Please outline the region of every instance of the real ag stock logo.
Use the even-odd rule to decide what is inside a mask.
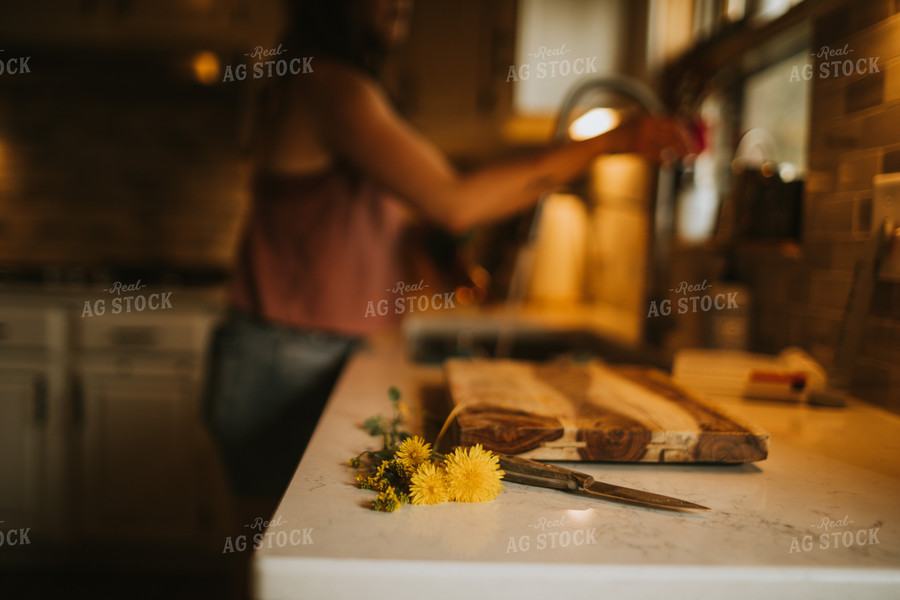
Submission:
[[[880,72],[878,62],[880,57],[865,57],[854,60],[848,57],[854,50],[849,48],[849,43],[842,48],[832,48],[826,45],[821,47],[817,52],[811,53],[812,57],[819,59],[818,68],[818,79],[825,79],[850,76],[854,74],[863,75]],[[789,82],[802,80],[807,81],[813,78],[815,71],[812,64],[806,64],[801,67],[793,65]],[[838,60],[827,60],[835,58]]]
[[[650,302],[647,317],[667,316],[671,314],[674,308],[679,315],[690,312],[695,313],[699,311],[707,312],[713,309],[722,310],[735,309],[739,308],[737,301],[737,291],[713,294],[693,295],[687,296],[687,292],[703,292],[713,286],[705,280],[699,284],[689,284],[685,281],[680,282],[678,286],[668,291],[681,295],[674,307],[671,300],[665,299],[658,302],[654,300]]]
[[[134,284],[123,284],[117,281],[107,289],[102,290],[115,296],[111,299],[111,314],[164,310],[173,308],[170,299],[172,292],[144,294],[131,294],[123,295],[123,292],[138,292],[148,286],[139,279]],[[82,317],[103,316],[106,311],[106,299],[97,299],[92,303],[88,299],[84,303]]]
[[[394,287],[386,290],[386,292],[396,295],[393,304],[393,313],[397,315],[419,311],[436,310],[456,308],[454,301],[455,291],[447,293],[437,293],[429,296],[423,289],[430,287],[422,280],[416,284],[408,284],[399,280]],[[368,300],[364,317],[385,316],[389,314],[391,306],[387,298],[376,301]]]
[[[530,529],[541,531],[534,535],[510,536],[507,546],[506,553],[512,553],[527,552],[533,549],[539,551],[559,548],[578,547],[588,545],[596,545],[598,542],[596,538],[597,527],[572,529],[568,528],[569,524],[565,515],[557,519],[548,519],[544,517],[539,518],[536,523],[527,525]]]
[[[263,548],[308,545],[315,544],[312,535],[313,528],[302,528],[287,530],[272,530],[288,523],[279,516],[269,522],[261,517],[257,517],[250,523],[243,526],[257,533],[237,535],[239,536],[227,536],[222,553],[244,552],[249,548],[256,550]]]
[[[253,79],[268,78],[276,76],[299,75],[313,72],[312,57],[303,57],[287,59],[276,58],[287,51],[281,43],[277,48],[266,49],[259,45],[252,51],[243,55],[255,61],[251,66]],[[248,64],[241,63],[236,65],[226,65],[222,82],[242,81],[247,78],[248,70]],[[262,60],[270,57],[274,60]]]
[[[567,76],[571,74],[580,75],[597,72],[596,65],[596,57],[580,57],[573,59],[563,58],[573,50],[564,43],[559,48],[548,48],[542,45],[534,53],[528,53],[529,57],[541,60],[533,64],[537,79],[543,79],[548,77]],[[518,66],[510,65],[506,82],[528,80],[531,75],[532,63],[525,63]]]
[[[10,547],[28,545],[32,544],[28,536],[31,528],[0,529],[0,547]],[[0,521],[1,526],[4,521]]]
[[[0,76],[7,75],[12,75],[27,74],[31,72],[28,63],[31,57],[7,57],[2,54],[6,51],[0,48]]]
[[[852,524],[847,515],[842,519],[834,520],[824,517],[817,523],[810,526],[825,531],[817,536],[807,535],[801,537],[793,536],[788,554],[809,552],[815,549],[822,550],[845,548],[860,546],[881,544],[878,535],[880,527],[864,528],[855,530],[847,529],[840,531],[831,531],[845,528]]]

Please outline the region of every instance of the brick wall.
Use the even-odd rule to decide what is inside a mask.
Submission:
[[[757,347],[774,352],[789,344],[804,347],[828,367],[833,363],[840,327],[852,279],[853,268],[869,238],[872,216],[873,178],[876,174],[900,171],[900,0],[870,0],[834,3],[814,18],[813,49],[847,47],[849,59],[877,57],[878,72],[867,69],[867,73],[825,78],[819,77],[819,59],[814,63],[809,150],[809,175],[806,183],[802,255],[796,259],[780,255],[744,257],[743,263],[755,285]],[[865,327],[864,345],[854,364],[853,394],[900,413],[900,283],[878,281]]]
[[[31,57],[31,74],[0,79],[0,269],[114,266],[118,265],[228,269],[246,198],[246,173],[240,164],[238,142],[240,91],[225,84],[207,87],[166,71],[172,59],[101,52],[88,56],[59,51]]]

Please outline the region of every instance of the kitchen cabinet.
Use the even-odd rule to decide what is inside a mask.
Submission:
[[[130,48],[163,43],[180,47],[201,47],[205,45],[238,48],[258,44],[261,36],[271,36],[279,6],[274,2],[252,2],[248,0],[209,0],[198,2],[185,2],[177,0],[96,0],[77,3],[38,0],[25,3],[5,3],[0,8],[0,36],[17,43],[24,39],[31,45],[64,43],[99,46],[117,44]]]
[[[4,370],[0,370],[0,512],[4,520],[1,528],[14,528],[32,525],[41,518],[40,510],[43,500],[41,479],[46,467],[45,438],[46,410],[46,394],[43,375],[38,372]]]
[[[189,539],[197,533],[197,494],[195,474],[196,467],[191,444],[191,410],[196,403],[194,395],[195,387],[185,378],[90,373],[84,376],[83,430],[80,444],[83,468],[81,487],[82,497],[82,525],[87,536],[141,539]]]
[[[200,398],[202,390],[202,358],[213,315],[185,312],[174,314],[123,315],[119,318],[83,320],[78,324],[76,376],[79,396],[76,420],[80,427],[77,442],[82,468],[80,485],[81,525],[85,537],[122,540],[192,541],[201,533],[198,446],[204,433],[200,415]]]
[[[31,543],[47,540],[64,543],[164,543],[168,547],[197,547],[217,539],[223,525],[224,476],[215,468],[217,458],[200,416],[205,354],[209,332],[218,314],[215,302],[190,302],[186,293],[177,298],[172,311],[82,316],[86,292],[66,294],[0,294],[0,529],[31,528]]]
[[[413,22],[408,43],[400,52],[398,64],[391,65],[386,76],[388,87],[397,99],[400,109],[426,137],[451,156],[465,161],[478,160],[503,152],[502,127],[511,110],[513,87],[506,79],[509,68],[515,61],[516,3],[511,0],[484,2],[480,0],[462,0],[454,3],[422,2],[417,4],[413,13]]]
[[[0,303],[0,522],[0,530],[30,528],[29,538],[58,538],[64,535],[64,509],[61,494],[66,484],[64,459],[66,438],[63,428],[65,418],[64,407],[65,356],[66,336],[64,311],[54,307],[42,306],[11,306]]]

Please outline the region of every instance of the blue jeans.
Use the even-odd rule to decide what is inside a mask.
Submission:
[[[296,330],[233,315],[218,326],[212,335],[205,405],[205,420],[220,449],[232,488],[239,496],[274,496],[282,493],[292,477],[340,371],[356,343],[357,339],[321,332]]]

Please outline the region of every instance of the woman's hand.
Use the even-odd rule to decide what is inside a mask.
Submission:
[[[353,165],[405,201],[427,219],[451,231],[460,232],[474,225],[491,222],[508,217],[534,204],[542,194],[552,190],[583,172],[599,154],[615,152],[639,152],[657,162],[667,160],[666,153],[683,157],[692,149],[691,137],[673,119],[648,117],[631,120],[616,129],[596,137],[555,147],[531,157],[490,166],[465,174],[458,173],[444,156],[395,112],[381,89],[365,76],[338,64],[323,61],[317,65],[315,76],[304,80],[296,88],[297,102],[315,115],[318,141],[333,156]]]
[[[611,132],[611,152],[637,152],[655,163],[668,163],[698,151],[698,144],[683,123],[671,117],[659,117],[646,115],[627,121]]]

